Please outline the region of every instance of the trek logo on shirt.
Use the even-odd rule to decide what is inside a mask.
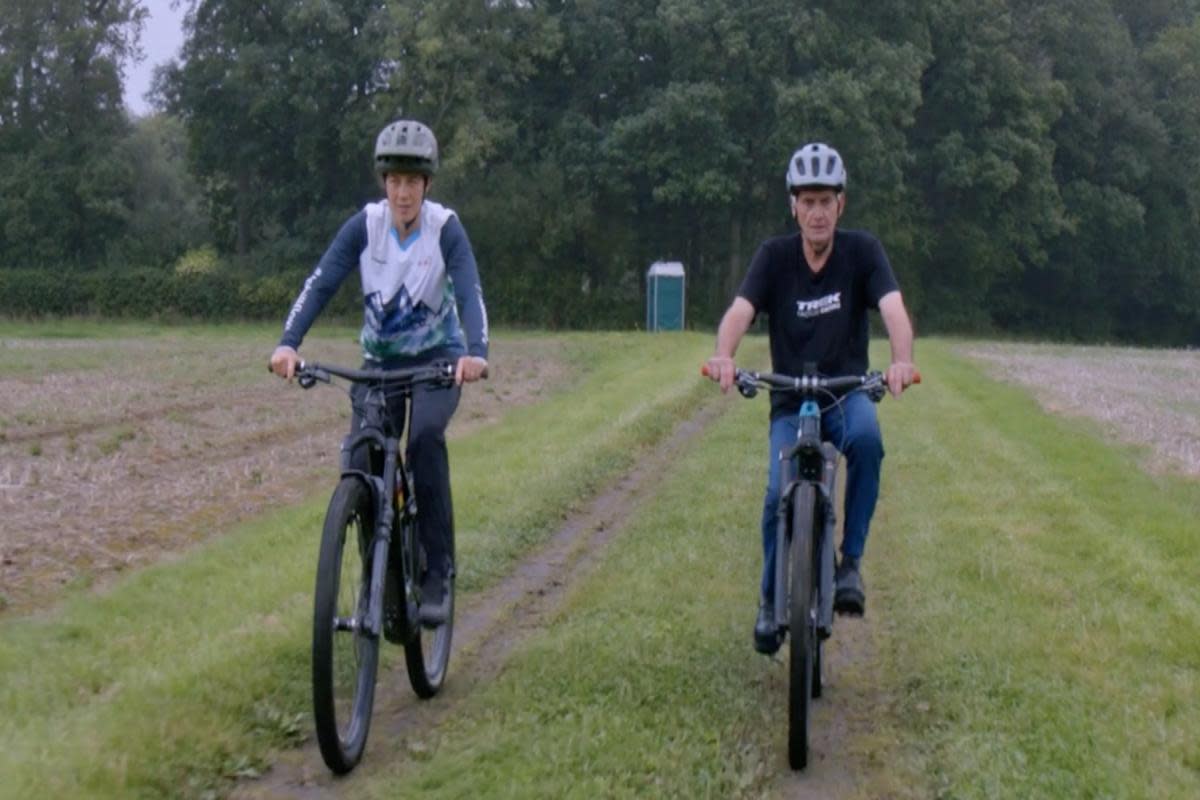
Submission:
[[[841,291],[813,300],[797,300],[797,317],[807,319],[841,310]]]

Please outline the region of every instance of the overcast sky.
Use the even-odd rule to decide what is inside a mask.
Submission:
[[[154,68],[159,65],[176,57],[183,40],[182,21],[185,10],[183,5],[172,11],[172,0],[142,0],[149,14],[142,38],[142,46],[146,57],[141,63],[128,65],[124,86],[125,104],[134,115],[144,115],[151,110],[143,96],[149,90]]]

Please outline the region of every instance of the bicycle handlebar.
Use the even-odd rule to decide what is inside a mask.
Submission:
[[[330,383],[333,375],[355,383],[380,383],[395,387],[412,386],[423,383],[447,385],[454,383],[455,365],[449,362],[437,362],[424,366],[396,369],[354,369],[331,365],[301,361],[296,374],[299,385],[307,390],[318,382]]]
[[[882,372],[874,371],[861,375],[826,377],[814,375],[792,376],[768,372],[757,372],[737,368],[735,372],[734,382],[741,394],[748,398],[754,397],[760,387],[775,391],[791,392],[810,396],[824,391],[831,394],[862,389],[877,403],[887,389]],[[701,365],[701,374],[706,377],[712,377],[707,365]],[[913,384],[921,383],[920,373],[915,373]]]
[[[386,383],[391,385],[410,386],[422,383],[441,383],[449,386],[454,382],[456,366],[452,361],[438,361],[424,366],[396,369],[354,369],[300,360],[295,376],[301,387],[307,389],[312,387],[317,382],[330,383],[332,375],[357,383]],[[489,376],[489,369],[485,367],[480,377],[486,380]],[[267,367],[268,372],[274,372],[269,363]]]

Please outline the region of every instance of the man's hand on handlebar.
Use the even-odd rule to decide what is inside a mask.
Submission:
[[[701,372],[714,381],[719,383],[722,392],[727,392],[734,382],[736,369],[734,359],[730,357],[714,355],[708,359]]]
[[[273,373],[289,381],[293,379],[301,362],[300,358],[295,349],[287,346],[278,346],[270,357],[269,368]]]
[[[904,390],[914,383],[920,383],[920,375],[915,365],[909,362],[893,362],[888,368],[885,374],[885,380],[889,390],[893,397],[899,397]]]

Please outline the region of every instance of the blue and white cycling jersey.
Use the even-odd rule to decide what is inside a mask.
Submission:
[[[403,241],[393,227],[387,201],[374,202],[347,220],[306,282],[286,321],[280,344],[297,348],[313,322],[348,275],[358,267],[364,299],[364,323],[360,337],[364,355],[368,360],[422,361],[437,358],[453,359],[466,354],[486,358],[488,342],[487,318],[475,260],[465,232],[454,211],[427,199],[422,205],[419,227]]]

